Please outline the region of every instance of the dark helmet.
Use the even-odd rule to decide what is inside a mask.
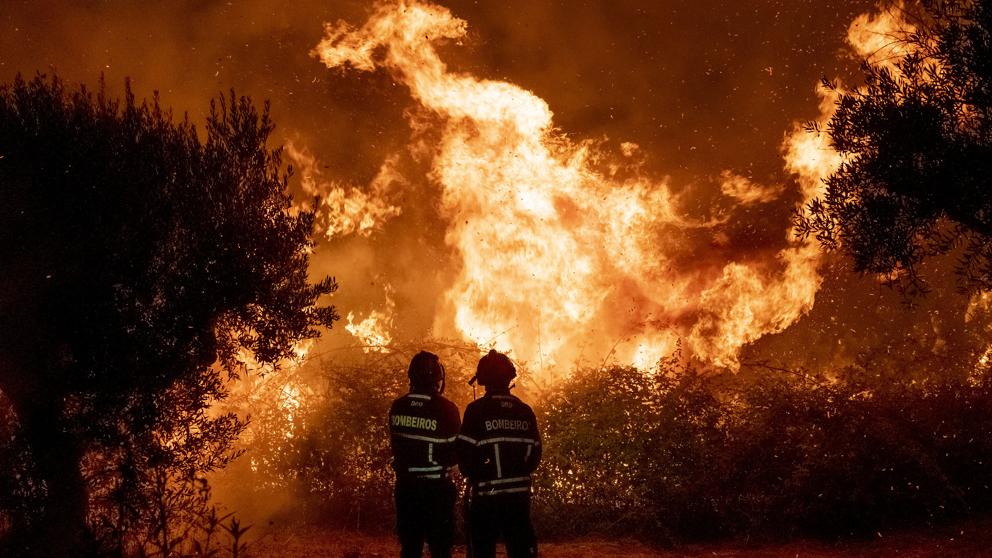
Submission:
[[[488,387],[507,387],[516,375],[515,367],[507,356],[494,350],[490,350],[489,353],[482,357],[478,364],[476,374],[471,383],[477,380],[480,385]]]
[[[445,371],[437,355],[426,351],[421,351],[412,358],[408,370],[408,375],[411,387],[433,389],[440,383],[438,393],[443,393],[444,389]]]

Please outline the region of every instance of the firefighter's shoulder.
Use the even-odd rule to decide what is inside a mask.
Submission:
[[[431,405],[432,399],[437,396],[412,392],[395,399],[391,407],[391,412],[394,411],[407,410],[413,408],[423,408]]]
[[[487,405],[484,398],[480,398],[468,403],[465,408],[462,421],[464,426],[469,426],[475,423],[481,422],[489,413],[487,409]]]
[[[482,397],[469,402],[466,406],[464,413],[466,417],[475,414],[484,413],[491,403],[488,398]]]
[[[500,409],[511,412],[518,411],[522,408],[530,408],[518,398],[511,394],[494,394],[483,398],[482,401],[485,401],[486,408],[496,409]]]
[[[458,408],[452,401],[440,394],[434,394],[432,397],[438,406],[448,409],[449,408]]]
[[[456,421],[459,421],[460,414],[457,405],[450,400],[439,394],[434,394],[432,402],[435,408],[442,416],[449,417]]]
[[[390,414],[394,413],[403,405],[406,400],[406,396],[405,395],[393,400],[393,401],[390,407]]]
[[[442,395],[435,395],[434,400],[438,407],[447,414],[454,413],[457,417],[458,413],[458,406],[453,401]]]

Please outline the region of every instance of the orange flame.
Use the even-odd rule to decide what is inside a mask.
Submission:
[[[917,29],[904,18],[905,11],[904,4],[900,2],[875,14],[866,13],[859,16],[849,26],[847,40],[857,55],[873,64],[882,66],[894,71],[899,60],[912,52],[913,46],[905,40]]]
[[[744,177],[726,170],[721,173],[721,192],[726,196],[733,198],[746,205],[771,202],[778,198],[785,190],[784,185],[763,185],[757,184]]]
[[[282,436],[288,439],[292,439],[300,427],[298,418],[307,398],[313,395],[313,391],[305,382],[301,382],[297,372],[306,362],[315,343],[314,339],[306,339],[295,343],[292,349],[293,356],[278,363],[279,373],[274,373],[277,367],[272,365],[259,362],[249,350],[241,349],[235,357],[247,373],[237,380],[228,383],[229,397],[223,404],[215,406],[214,411],[220,413],[232,411],[243,417],[247,417],[256,412],[273,412],[278,415]],[[242,441],[249,447],[259,433],[250,423],[248,428],[242,437]]]
[[[395,303],[391,297],[392,289],[387,282],[386,287],[386,304],[384,310],[372,310],[363,320],[357,320],[355,313],[351,312],[347,315],[345,329],[362,343],[362,349],[364,353],[379,352],[384,352],[392,341],[391,331],[393,323],[393,313],[395,309]]]
[[[290,140],[283,148],[300,175],[302,187],[305,193],[320,198],[315,227],[317,234],[323,234],[327,239],[354,234],[367,237],[391,218],[401,214],[401,209],[387,201],[389,194],[405,182],[402,176],[396,169],[397,157],[390,157],[382,165],[377,175],[365,190],[350,186],[345,186],[322,179],[318,159],[305,147],[298,147]],[[309,201],[304,201],[301,207],[311,209]]]
[[[740,348],[764,335],[782,331],[810,310],[821,281],[817,269],[821,256],[816,244],[796,242],[790,230],[786,247],[771,261],[731,261],[720,267],[705,265],[678,269],[685,258],[683,240],[689,231],[718,227],[722,221],[692,219],[666,181],[644,178],[624,160],[601,172],[593,143],[568,140],[554,130],[551,110],[543,99],[516,85],[449,71],[434,46],[465,36],[468,24],[441,7],[412,0],[380,6],[360,28],[342,21],[325,25],[326,38],[311,52],[329,68],[348,67],[365,72],[382,68],[408,87],[413,98],[432,115],[441,139],[433,155],[431,178],[441,186],[441,210],[448,223],[445,239],[462,261],[458,275],[445,294],[434,324],[437,334],[455,333],[480,344],[511,351],[519,359],[544,366],[567,365],[608,354],[623,362],[648,367],[675,348],[678,339],[685,339],[694,356],[716,365],[736,369]],[[822,180],[840,161],[823,136],[812,136],[797,128],[782,145],[787,169],[798,175],[804,204],[820,191]],[[727,171],[721,191],[739,204],[767,203],[785,190],[782,186],[759,186]],[[636,144],[622,143],[621,152],[628,159],[638,152]],[[415,134],[423,121],[410,121]]]

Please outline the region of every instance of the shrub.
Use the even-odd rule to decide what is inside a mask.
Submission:
[[[633,536],[666,543],[740,536],[763,537],[867,535],[883,529],[934,523],[992,510],[992,376],[987,369],[915,370],[927,364],[909,353],[902,360],[889,354],[869,354],[829,377],[756,364],[736,375],[703,374],[676,354],[649,371],[619,366],[581,369],[553,384],[539,386],[524,370],[517,393],[534,404],[544,439],[544,460],[535,477],[534,518],[541,536]],[[406,390],[405,364],[420,346],[367,356],[361,363],[322,362],[308,382],[310,391],[293,418],[293,435],[287,439],[284,414],[254,418],[251,428],[270,433],[251,442],[238,477],[243,484],[294,493],[293,507],[312,522],[386,533],[393,526],[391,459],[385,418],[391,401]],[[480,353],[474,346],[424,346],[441,354],[448,369],[448,394],[462,409],[473,395],[465,384]]]

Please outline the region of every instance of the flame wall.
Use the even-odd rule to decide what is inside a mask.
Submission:
[[[570,2],[565,6],[525,2],[406,4],[404,10],[355,1],[282,3],[260,1],[136,6],[123,2],[66,6],[52,1],[0,6],[0,78],[56,67],[66,79],[92,83],[102,71],[112,90],[130,75],[140,95],[159,89],[165,103],[201,119],[209,97],[230,88],[272,101],[278,137],[298,172],[293,186],[300,195],[323,194],[320,244],[314,257],[314,274],[334,273],[343,287],[335,302],[351,318],[315,349],[374,342],[378,334],[407,340],[428,334],[457,335],[509,349],[530,363],[567,365],[576,360],[648,363],[680,339],[705,362],[732,368],[752,354],[811,364],[833,362],[934,320],[933,307],[952,308],[940,295],[909,311],[869,279],[853,277],[790,237],[790,213],[819,188],[818,177],[836,161],[817,138],[797,133],[796,122],[825,116],[813,85],[823,75],[855,84],[860,53],[851,51],[849,24],[874,7],[871,2],[755,3],[734,7],[714,0],[658,2]],[[951,308],[937,318],[942,336],[960,326],[962,313]],[[323,53],[330,70],[308,53],[328,38]],[[853,41],[867,45],[880,35],[871,32]],[[857,32],[871,29],[874,20],[864,17]]]
[[[773,256],[735,258],[718,266],[700,254],[710,249],[692,236],[700,230],[717,239],[739,207],[775,201],[784,188],[758,185],[724,170],[721,191],[728,199],[723,216],[711,210],[701,219],[682,207],[689,203],[665,181],[644,176],[633,160],[638,144],[624,142],[621,155],[613,158],[591,142],[576,142],[554,128],[552,111],[544,100],[516,85],[449,70],[436,46],[467,36],[467,23],[441,6],[410,1],[384,4],[360,28],[343,21],[326,25],[326,36],[312,53],[331,69],[343,67],[369,72],[383,69],[407,88],[418,105],[408,116],[415,144],[424,135],[437,134],[436,148],[427,150],[431,178],[441,186],[441,215],[446,221],[445,242],[456,254],[457,271],[435,318],[435,331],[499,348],[540,367],[575,364],[585,352],[616,357],[619,362],[648,367],[674,349],[679,339],[686,339],[692,355],[721,367],[737,368],[739,348],[765,335],[782,331],[811,309],[821,280],[817,272],[821,252],[814,243],[786,239],[786,246]],[[786,164],[803,182],[800,207],[818,193],[820,180],[836,168],[837,158],[823,141],[811,145],[803,131],[795,130],[785,143]]]

